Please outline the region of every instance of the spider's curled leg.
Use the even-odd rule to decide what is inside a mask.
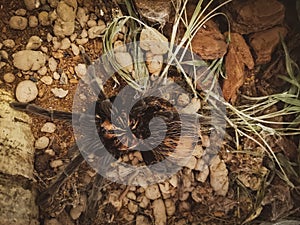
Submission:
[[[21,111],[29,112],[34,114],[43,116],[49,118],[53,119],[68,120],[72,121],[72,113],[70,112],[59,111],[55,110],[51,110],[45,109],[33,104],[16,102],[12,102],[11,104],[10,102],[10,106],[15,109]]]

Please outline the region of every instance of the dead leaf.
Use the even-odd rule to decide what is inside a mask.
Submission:
[[[254,61],[249,48],[244,39],[240,34],[236,33],[231,33],[231,41],[229,45],[229,49],[226,56],[225,67],[227,77],[224,81],[223,86],[223,94],[226,101],[233,103],[236,101],[237,95],[237,90],[243,85],[245,77],[245,67],[246,65],[249,69],[253,69],[254,65]]]

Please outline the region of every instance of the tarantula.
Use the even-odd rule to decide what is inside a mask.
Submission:
[[[104,69],[101,61],[99,60],[89,66],[88,73],[90,85],[95,93],[99,93],[93,108],[92,106],[84,113],[70,112],[66,112],[54,110],[47,110],[33,104],[14,102],[10,104],[14,109],[28,112],[47,117],[51,119],[67,120],[80,126],[84,126],[86,132],[96,132],[88,129],[90,126],[88,121],[92,121],[96,125],[98,137],[105,148],[113,157],[117,159],[125,153],[129,151],[133,151],[137,148],[149,147],[143,140],[155,140],[160,139],[164,136],[163,141],[149,151],[141,151],[142,156],[145,164],[150,165],[162,160],[171,155],[173,157],[180,157],[181,151],[174,154],[174,150],[178,144],[181,135],[190,136],[191,140],[196,144],[198,140],[197,131],[197,123],[195,115],[183,114],[179,114],[171,103],[162,98],[150,96],[158,89],[149,87],[144,93],[139,93],[142,96],[146,96],[135,103],[130,112],[128,117],[123,116],[122,107],[126,105],[129,98],[137,94],[138,92],[133,88],[122,98],[118,108],[113,107],[116,96],[107,97],[103,88],[97,82],[99,75]],[[89,140],[89,142],[85,144],[86,152],[78,152],[79,146],[75,143],[71,150],[77,154],[65,168],[64,172],[60,174],[56,181],[47,189],[39,195],[37,202],[42,208],[46,208],[51,202],[53,197],[57,192],[68,176],[70,176],[85,159],[83,155],[93,153],[97,156],[101,157],[101,153],[104,149],[93,140]],[[152,124],[151,131],[149,128],[150,121],[157,116],[165,122],[165,127],[160,123]],[[98,173],[94,185],[95,188],[100,188],[102,180],[102,176]],[[92,210],[96,208],[97,203],[92,193],[89,199]],[[114,116],[117,122],[117,125],[111,121]],[[119,89],[125,88],[121,81],[119,87]],[[131,132],[131,137],[125,130],[129,128]],[[182,126],[182,117],[186,126]],[[138,145],[137,140],[142,140]],[[91,214],[90,210],[86,212]],[[105,163],[105,160],[100,162]],[[84,135],[89,136],[89,134]]]

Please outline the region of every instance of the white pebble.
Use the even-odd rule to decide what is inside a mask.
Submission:
[[[15,81],[15,75],[12,73],[8,73],[4,74],[3,78],[6,83],[11,83]]]
[[[56,125],[54,123],[48,122],[44,124],[41,129],[41,132],[52,133],[54,133],[56,129]]]
[[[51,57],[48,62],[49,67],[50,71],[55,72],[57,68],[58,63],[57,62],[53,57]]]
[[[65,90],[61,88],[52,88],[51,91],[54,95],[55,97],[62,98],[66,97],[68,93],[68,90]]]
[[[35,148],[39,150],[47,148],[50,142],[49,138],[45,136],[41,136],[43,137],[38,138],[35,143]]]
[[[87,69],[85,64],[79,64],[74,68],[76,73],[76,74],[79,78],[83,78],[86,74],[87,73]]]
[[[16,90],[16,97],[19,102],[26,103],[33,101],[37,96],[38,95],[38,91],[37,87],[35,83],[29,80],[24,80],[26,81],[22,81],[17,85]]]
[[[51,162],[50,163],[51,168],[55,168],[59,167],[63,165],[63,161],[61,160],[55,160]]]
[[[80,53],[79,47],[75,44],[73,43],[72,42],[71,47],[72,51],[75,56],[79,55]]]
[[[47,85],[51,85],[53,82],[53,80],[51,76],[43,76],[40,80],[45,84]]]
[[[53,75],[53,79],[58,80],[60,79],[60,74],[58,72],[54,72]]]

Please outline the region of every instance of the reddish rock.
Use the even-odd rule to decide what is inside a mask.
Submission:
[[[245,1],[232,1],[232,3],[228,4],[228,11],[227,15],[229,18],[231,25],[232,31],[242,34],[247,34],[264,30],[271,28],[277,25],[282,24],[284,19],[285,13],[285,9],[283,5],[276,0],[249,0]]]
[[[226,41],[224,36],[220,31],[216,23],[215,24],[212,20],[208,20],[202,28],[197,32],[192,41],[192,47],[194,52],[199,55],[202,59],[207,60],[211,60],[223,57],[226,53],[227,49],[227,46]]]
[[[287,33],[287,29],[283,27],[275,27],[270,29],[256,33],[250,36],[250,44],[254,51],[256,56],[256,64],[263,64],[267,63],[271,61],[271,57],[273,52],[280,42],[280,35],[283,39],[285,37]]]
[[[237,97],[237,90],[243,85],[245,77],[245,67],[246,65],[249,69],[253,69],[254,63],[250,50],[244,39],[240,34],[236,33],[231,33],[231,41],[229,45],[228,52],[225,59],[225,64],[226,78],[223,84],[223,95],[226,101],[230,101],[230,102],[234,103]]]

